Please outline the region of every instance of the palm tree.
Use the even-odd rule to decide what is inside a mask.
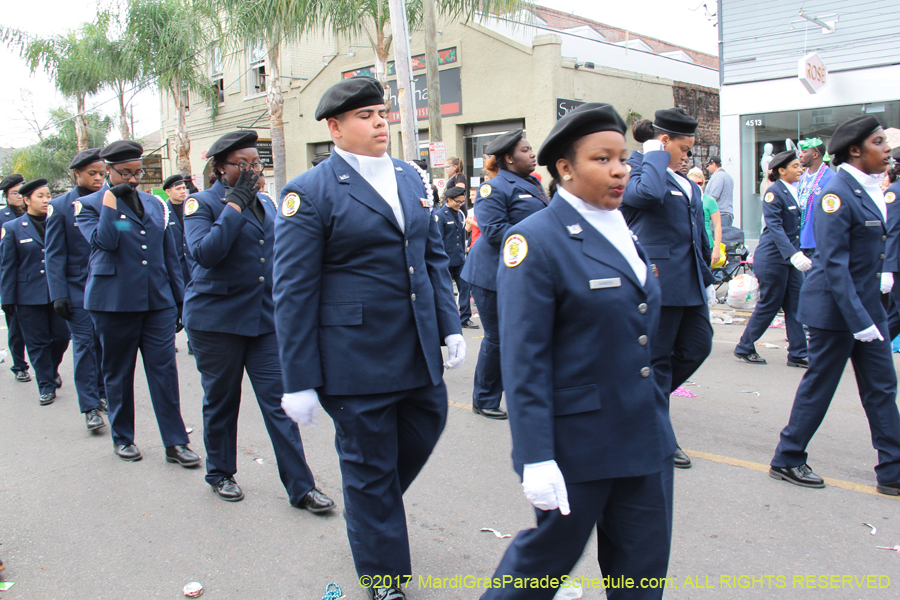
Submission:
[[[174,101],[176,112],[175,144],[176,148],[176,167],[179,173],[188,177],[192,172],[190,161],[190,139],[186,125],[187,109],[187,94],[192,93],[199,95],[211,109],[211,117],[215,119],[218,109],[218,96],[205,72],[206,51],[216,33],[216,21],[198,5],[186,0],[130,0],[126,10],[127,27],[124,35],[128,41],[127,48],[130,55],[140,66],[140,72],[144,78],[155,78],[161,93],[169,93]]]
[[[132,139],[128,116],[128,106],[139,89],[141,81],[141,62],[138,58],[138,53],[132,51],[129,45],[131,40],[124,34],[124,27],[120,27],[120,35],[115,36],[112,30],[117,20],[114,14],[105,11],[99,13],[97,18],[98,34],[97,45],[98,58],[102,66],[103,73],[102,78],[103,85],[115,93],[118,104],[118,122],[119,132],[122,139]],[[129,93],[133,94],[127,100],[126,97]]]

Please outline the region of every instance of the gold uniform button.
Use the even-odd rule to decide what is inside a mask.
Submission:
[[[639,345],[643,346],[647,344],[648,340],[648,338],[646,335],[643,335],[639,336],[638,341]]]
[[[645,378],[649,377],[651,372],[649,367],[645,367],[640,370],[641,377]]]
[[[264,240],[259,240],[259,245],[264,245]]]
[[[262,276],[259,277],[259,282],[262,283],[265,281],[265,278]]]
[[[646,303],[642,303],[638,305],[638,311],[641,315],[642,314],[646,313],[648,306]]]
[[[259,261],[262,264],[266,263],[265,262],[265,258],[260,258]]]

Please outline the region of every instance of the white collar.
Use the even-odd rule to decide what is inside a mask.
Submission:
[[[798,192],[794,184],[789,184],[780,179],[778,180],[784,185],[782,186],[786,187],[793,197],[795,201],[799,202]]]
[[[864,187],[878,186],[878,181],[871,175],[865,173],[850,164],[844,163],[839,167],[848,172],[852,177]]]

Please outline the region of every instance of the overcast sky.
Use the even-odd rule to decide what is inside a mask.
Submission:
[[[569,12],[611,25],[711,54],[717,54],[717,32],[713,22],[706,19],[703,0],[631,0],[624,2],[599,2],[595,0],[539,0],[538,4]],[[66,102],[55,91],[50,79],[41,71],[32,76],[17,55],[7,48],[0,48],[0,110],[4,123],[0,129],[0,147],[17,147],[34,143],[38,138],[21,114],[33,114],[42,125],[49,122],[49,110]],[[21,29],[44,36],[65,32],[92,18],[99,3],[109,4],[112,0],[3,0],[3,26]],[[134,103],[134,131],[139,137],[159,129],[159,100],[154,89],[139,94]],[[111,93],[103,93],[89,101],[89,106],[99,105],[98,109],[115,117],[116,105]],[[705,0],[711,12],[715,12],[715,0]],[[113,129],[110,139],[116,139],[119,130]],[[23,93],[31,99],[23,101]]]

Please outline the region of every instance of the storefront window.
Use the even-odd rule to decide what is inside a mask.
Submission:
[[[886,128],[900,122],[900,101],[884,102],[762,114],[750,114],[741,116],[741,226],[747,238],[758,239],[762,226],[760,195],[760,186],[765,175],[762,171],[761,162],[766,152],[766,145],[770,143],[772,156],[788,149],[788,139],[794,146],[803,139],[817,137],[827,145],[838,125],[860,114],[874,114]]]

